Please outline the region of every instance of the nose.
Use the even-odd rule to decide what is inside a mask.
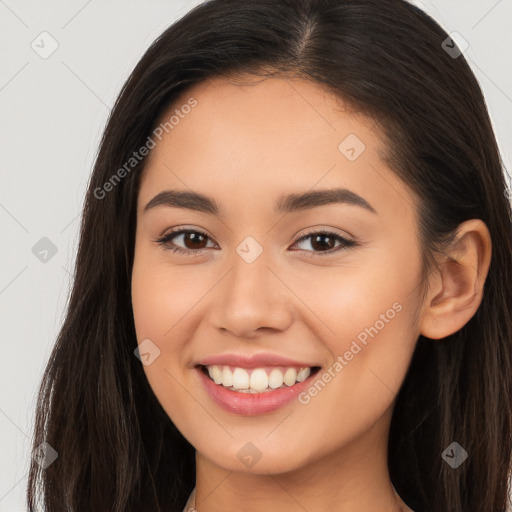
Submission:
[[[261,335],[268,335],[269,331],[283,331],[287,329],[293,319],[291,310],[293,306],[292,293],[278,276],[278,272],[272,268],[272,262],[268,253],[264,251],[253,261],[246,259],[235,252],[231,268],[221,283],[217,286],[211,313],[211,322],[213,326],[224,334],[231,334],[238,338],[254,339]]]

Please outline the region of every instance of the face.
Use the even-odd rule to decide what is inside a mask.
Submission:
[[[149,154],[138,197],[135,255],[132,278],[132,299],[137,339],[145,356],[144,370],[154,393],[172,421],[205,459],[232,472],[275,473],[298,469],[361,442],[385,441],[394,401],[406,373],[419,333],[417,315],[420,305],[421,256],[412,194],[382,160],[383,140],[369,119],[343,108],[341,101],[314,83],[273,78],[242,85],[218,78],[189,89],[163,118],[175,117]],[[152,200],[164,191],[196,193],[208,197],[210,202],[169,193]],[[237,387],[253,386],[256,393],[231,390],[233,379]]]

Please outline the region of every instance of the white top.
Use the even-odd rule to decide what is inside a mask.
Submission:
[[[195,493],[196,489],[194,486],[194,488],[189,496],[189,497],[185,506],[182,512],[191,512],[195,511],[194,506],[193,508],[195,497]]]

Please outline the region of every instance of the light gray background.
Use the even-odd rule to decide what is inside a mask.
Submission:
[[[0,67],[1,146],[0,217],[1,240],[0,265],[0,512],[25,511],[24,503],[36,391],[48,356],[62,322],[78,240],[79,220],[86,186],[109,110],[123,83],[147,47],[162,31],[200,1],[157,0],[147,1],[69,0],[38,2],[31,0],[0,0],[0,44],[2,48]],[[417,2],[449,32],[458,31],[469,44],[465,53],[483,89],[508,173],[511,168],[512,75],[509,56],[512,45],[512,0],[424,0]],[[33,41],[42,46],[39,35],[46,30],[58,43],[58,49],[45,60],[30,47]],[[48,237],[59,251],[44,264],[32,252],[32,247],[43,237]]]

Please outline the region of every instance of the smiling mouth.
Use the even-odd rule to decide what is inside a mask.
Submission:
[[[293,367],[274,367],[250,368],[243,368],[224,365],[199,365],[196,367],[211,380],[216,384],[230,391],[245,393],[266,393],[281,389],[289,388],[300,382],[312,377],[320,371],[321,367],[317,366],[297,368]]]

